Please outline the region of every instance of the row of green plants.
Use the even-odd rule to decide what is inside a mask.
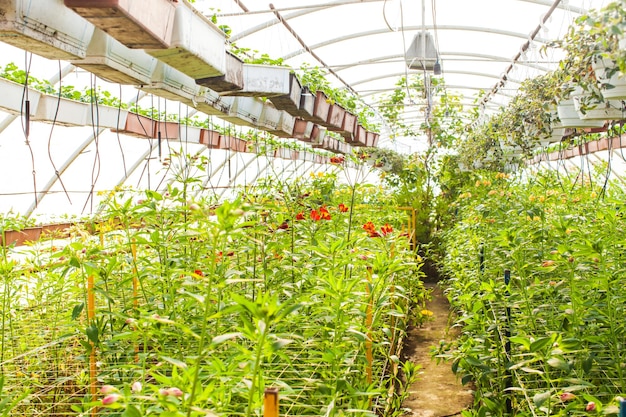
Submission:
[[[477,171],[459,192],[448,213],[454,220],[449,228],[438,235],[443,255],[438,261],[445,279],[444,288],[455,314],[454,326],[461,329],[460,339],[437,349],[436,356],[441,360],[448,360],[462,382],[473,387],[476,393],[474,408],[463,412],[463,416],[616,415],[626,385],[624,341],[626,337],[623,273],[626,267],[624,255],[624,190],[618,183],[603,189],[603,173],[582,173],[571,177],[562,172],[539,172],[530,177],[483,171]]]
[[[263,389],[276,386],[280,391],[281,414],[312,415],[399,415],[401,401],[417,375],[415,366],[400,361],[401,342],[407,325],[428,319],[422,308],[428,293],[420,283],[421,270],[407,239],[406,213],[396,210],[391,195],[355,180],[346,186],[337,185],[341,164],[334,171],[283,182],[272,179],[228,202],[195,196],[196,179],[184,176],[163,191],[132,192],[128,190],[111,193],[98,220],[72,227],[69,238],[44,241],[19,254],[11,248],[2,248],[0,395],[4,415],[89,415],[132,416],[262,415]]]

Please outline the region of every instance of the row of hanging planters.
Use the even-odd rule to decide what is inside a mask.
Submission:
[[[226,40],[223,32],[188,3],[169,0],[159,0],[148,10],[139,2],[84,1],[66,0],[63,4],[55,0],[44,0],[33,7],[28,0],[13,0],[0,28],[4,40],[21,48],[51,59],[67,59],[72,63],[108,81],[135,86],[161,97],[181,102],[208,114],[218,116],[235,124],[253,127],[283,137],[292,137],[297,116],[333,131],[338,131],[350,143],[357,146],[367,146],[367,133],[362,124],[357,123],[357,117],[338,103],[331,103],[322,91],[313,90],[317,96],[309,97],[310,92],[304,91],[290,67],[246,63],[226,49]],[[70,120],[64,122],[63,117],[74,114],[63,107],[71,105],[64,102],[57,122],[80,125],[90,125],[87,112],[83,110],[84,117],[68,116]],[[120,118],[110,121],[102,115],[102,126],[107,127],[114,122],[119,126]],[[371,132],[377,137],[368,141],[375,146],[378,134]],[[272,103],[260,100],[261,97],[274,99]],[[49,108],[55,111],[56,103],[50,103]]]
[[[416,375],[416,368],[399,360],[406,325],[422,323],[428,315],[421,310],[427,294],[419,279],[421,273],[405,231],[406,213],[394,210],[391,197],[372,185],[337,185],[338,170],[278,184],[273,180],[249,190],[237,200],[220,202],[195,198],[194,179],[170,186],[166,192],[112,192],[102,216],[88,225],[74,225],[65,239],[40,242],[18,258],[9,248],[0,247],[0,269],[3,273],[0,350],[0,393],[5,414],[25,416],[98,415],[120,416],[259,415],[266,387],[279,389],[281,415],[399,415],[403,396]]]
[[[565,57],[561,60],[557,69],[524,81],[515,96],[503,111],[495,115],[484,123],[476,123],[468,133],[468,150],[460,151],[465,165],[490,166],[497,162],[501,165],[508,160],[531,157],[536,150],[578,134],[605,131],[612,120],[624,120],[626,113],[623,101],[626,97],[626,59],[622,56],[625,45],[626,13],[621,0],[610,4],[599,10],[593,10],[579,17],[569,29],[564,38],[543,47],[545,53],[550,47],[565,50]]]
[[[450,208],[457,222],[441,235],[444,255],[441,266],[447,277],[444,287],[456,315],[454,324],[461,329],[461,338],[438,350],[438,355],[451,361],[452,368],[463,382],[472,385],[476,393],[474,407],[463,416],[505,415],[512,416],[550,415],[554,416],[617,415],[626,384],[624,343],[626,332],[623,322],[626,302],[622,290],[622,272],[626,266],[622,248],[624,244],[623,188],[614,184],[603,190],[604,178],[569,177],[551,172],[537,173],[533,179],[510,178],[505,174],[474,173],[474,179],[461,192]]]

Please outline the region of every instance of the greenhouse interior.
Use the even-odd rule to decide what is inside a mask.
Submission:
[[[624,121],[626,117],[626,0],[291,0],[0,0],[0,198],[0,415],[33,417],[94,416],[140,417],[259,416],[445,417],[626,415],[626,297],[622,277],[626,274]]]

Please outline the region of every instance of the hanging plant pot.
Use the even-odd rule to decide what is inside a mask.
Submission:
[[[24,85],[0,78],[0,88],[2,92],[0,95],[0,109],[7,112],[15,115],[24,114],[26,111],[26,106],[25,102],[27,98],[29,102],[29,111],[31,116],[35,115],[42,94],[38,91],[30,89],[26,90]]]
[[[583,120],[596,120],[600,121],[613,120],[619,120],[625,117],[621,102],[614,100],[606,100],[603,102],[592,102],[588,104],[591,100],[589,94],[581,94],[573,96],[574,105],[580,119]],[[588,105],[590,108],[584,108],[583,104]]]
[[[301,140],[305,142],[310,142],[313,131],[314,123],[305,120],[300,118],[295,120],[292,136],[297,139]]]
[[[237,97],[229,110],[228,115],[220,116],[221,118],[234,124],[252,127],[257,126],[263,112],[264,104],[263,102],[255,98],[249,97]]]
[[[604,126],[604,121],[600,120],[581,120],[575,107],[574,101],[572,98],[560,101],[557,106],[558,115],[562,128],[576,128],[599,127]]]
[[[196,97],[201,96],[201,87],[195,83],[194,79],[173,68],[166,64],[159,62],[156,68],[151,81],[149,85],[142,85],[140,89],[166,99],[178,101],[193,107],[195,104]]]
[[[282,97],[289,96],[290,92],[290,75],[291,70],[289,67],[268,65],[248,64],[243,63],[243,88],[239,90],[224,92],[223,95],[236,96],[261,97],[266,97],[270,99],[275,106],[272,97]]]
[[[89,104],[85,103],[49,95],[42,95],[39,101],[36,112],[32,119],[33,120],[52,123],[65,126],[84,126],[88,124],[88,115],[87,113]]]
[[[617,99],[626,99],[626,76],[620,72],[615,62],[607,58],[597,57],[592,63],[592,67],[595,73],[596,78],[600,86],[603,97],[608,100]],[[621,47],[622,51],[626,45],[626,41],[620,40],[620,45],[625,44]]]
[[[311,136],[311,146],[314,148],[319,148],[323,146],[325,138],[326,138],[327,130],[324,128],[320,126],[315,124],[312,129]]]
[[[296,120],[294,116],[285,111],[280,111],[280,115],[278,123],[274,129],[268,129],[267,131],[279,137],[286,138],[292,137],[294,126]]]
[[[170,44],[176,9],[177,0],[151,0],[148,7],[145,0],[64,0],[65,5],[96,26],[108,33],[120,42],[130,48],[145,49],[167,48]]]
[[[156,137],[155,133],[156,123],[153,119],[136,113],[131,113],[127,116],[125,125],[120,129],[112,129],[112,131],[137,137],[146,138],[152,138]]]
[[[367,146],[367,133],[364,127],[358,124],[357,124],[355,128],[354,133],[352,140],[347,142],[355,146]]]
[[[155,137],[157,138],[159,137],[164,140],[176,140],[180,138],[180,127],[179,123],[175,122],[165,121],[155,121]]]
[[[86,121],[86,125],[95,126],[95,127],[117,129],[125,125],[129,112],[124,109],[101,105],[89,104],[88,103]]]
[[[331,131],[335,131],[338,132],[342,131],[342,126],[346,111],[343,107],[336,103],[334,104],[330,104],[330,108],[329,108],[325,126]]]
[[[213,130],[207,129],[201,129],[200,138],[200,143],[205,145],[209,148],[220,148],[220,140],[221,136],[219,132]]]
[[[565,133],[565,128],[563,127],[556,127],[551,129],[551,134],[550,136],[541,138],[538,142],[543,146],[547,146],[552,143],[557,143],[561,141],[562,140]]]
[[[229,149],[238,152],[246,152],[248,143],[244,140],[233,136],[227,135],[223,135],[220,139],[220,148],[225,149]]]
[[[278,127],[282,114],[282,112],[274,107],[268,103],[264,103],[262,112],[256,127],[261,130],[269,132],[270,131],[276,131]]]
[[[182,2],[176,9],[169,48],[150,49],[146,48],[147,53],[194,79],[202,79],[210,77],[221,76],[225,74],[225,60],[226,52],[224,31],[222,31],[207,18],[198,12],[186,2]]]
[[[72,59],[84,57],[94,29],[93,25],[74,13],[57,0],[0,0],[0,37],[1,41],[50,59]]]
[[[302,91],[302,87],[300,82],[295,74],[289,71],[289,92],[285,94],[277,95],[270,98],[270,100],[274,105],[278,109],[286,111],[292,115],[296,114],[299,110]]]
[[[325,93],[321,91],[317,91],[315,97],[315,102],[312,115],[313,121],[327,127],[328,123],[327,122],[331,106],[328,98]]]
[[[144,50],[130,49],[100,29],[96,28],[87,49],[85,58],[69,61],[74,65],[92,73],[105,80],[115,83],[127,85],[140,85],[149,84],[157,65],[157,59],[149,55]]]
[[[316,95],[311,92],[307,87],[303,87],[301,91],[300,99],[298,109],[293,114],[307,120],[315,122],[316,119],[313,117],[314,109],[315,109]]]
[[[193,143],[201,143],[200,141],[203,129],[193,126],[183,125],[179,125],[178,133],[180,142]]]
[[[243,67],[243,63],[240,59],[228,52],[226,52],[224,56],[224,73],[221,75],[196,79],[197,84],[207,87],[216,92],[221,93],[227,93],[242,90],[244,86]]]
[[[208,89],[205,93],[195,98],[195,108],[200,111],[208,115],[222,116],[228,114],[235,101],[235,97],[222,97],[212,90]]]
[[[380,135],[378,133],[372,132],[366,132],[366,146],[369,147],[375,147],[377,146]]]
[[[345,138],[349,144],[354,134],[355,127],[358,120],[357,116],[347,111],[346,111],[344,115],[339,133]]]

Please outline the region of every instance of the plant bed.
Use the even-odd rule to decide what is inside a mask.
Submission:
[[[194,79],[172,67],[164,63],[159,62],[154,72],[150,83],[139,87],[140,89],[158,96],[171,100],[178,101],[193,107],[197,97],[202,95],[202,90],[200,86],[196,84]]]
[[[145,49],[168,48],[170,43],[177,5],[177,0],[152,0],[148,8],[144,0],[64,0],[65,5],[73,10],[79,15],[110,35],[129,48]]]
[[[122,126],[125,126],[127,118],[129,113],[128,110],[97,104],[89,104],[87,105],[86,118],[86,125],[95,127],[116,129]]]
[[[31,116],[35,115],[42,93],[38,91],[31,89],[26,90],[25,86],[5,79],[0,78],[0,88],[2,92],[0,95],[0,107],[2,110],[14,115],[25,114],[26,112],[26,107],[25,100],[28,99],[29,103],[29,111]]]
[[[112,129],[112,131],[136,137],[145,138],[156,138],[156,122],[152,118],[134,113],[130,113],[127,117],[124,127],[119,129]]]
[[[230,135],[220,135],[219,146],[222,149],[229,149],[236,152],[246,152],[247,148],[248,142],[240,138]]]
[[[207,129],[202,129],[200,135],[200,143],[205,145],[209,148],[220,148],[220,140],[221,136],[219,132],[213,130]]]
[[[88,118],[89,104],[56,96],[48,95],[42,95],[39,101],[36,112],[31,120],[41,121],[49,123],[53,123],[65,126],[84,126],[88,124]]]

